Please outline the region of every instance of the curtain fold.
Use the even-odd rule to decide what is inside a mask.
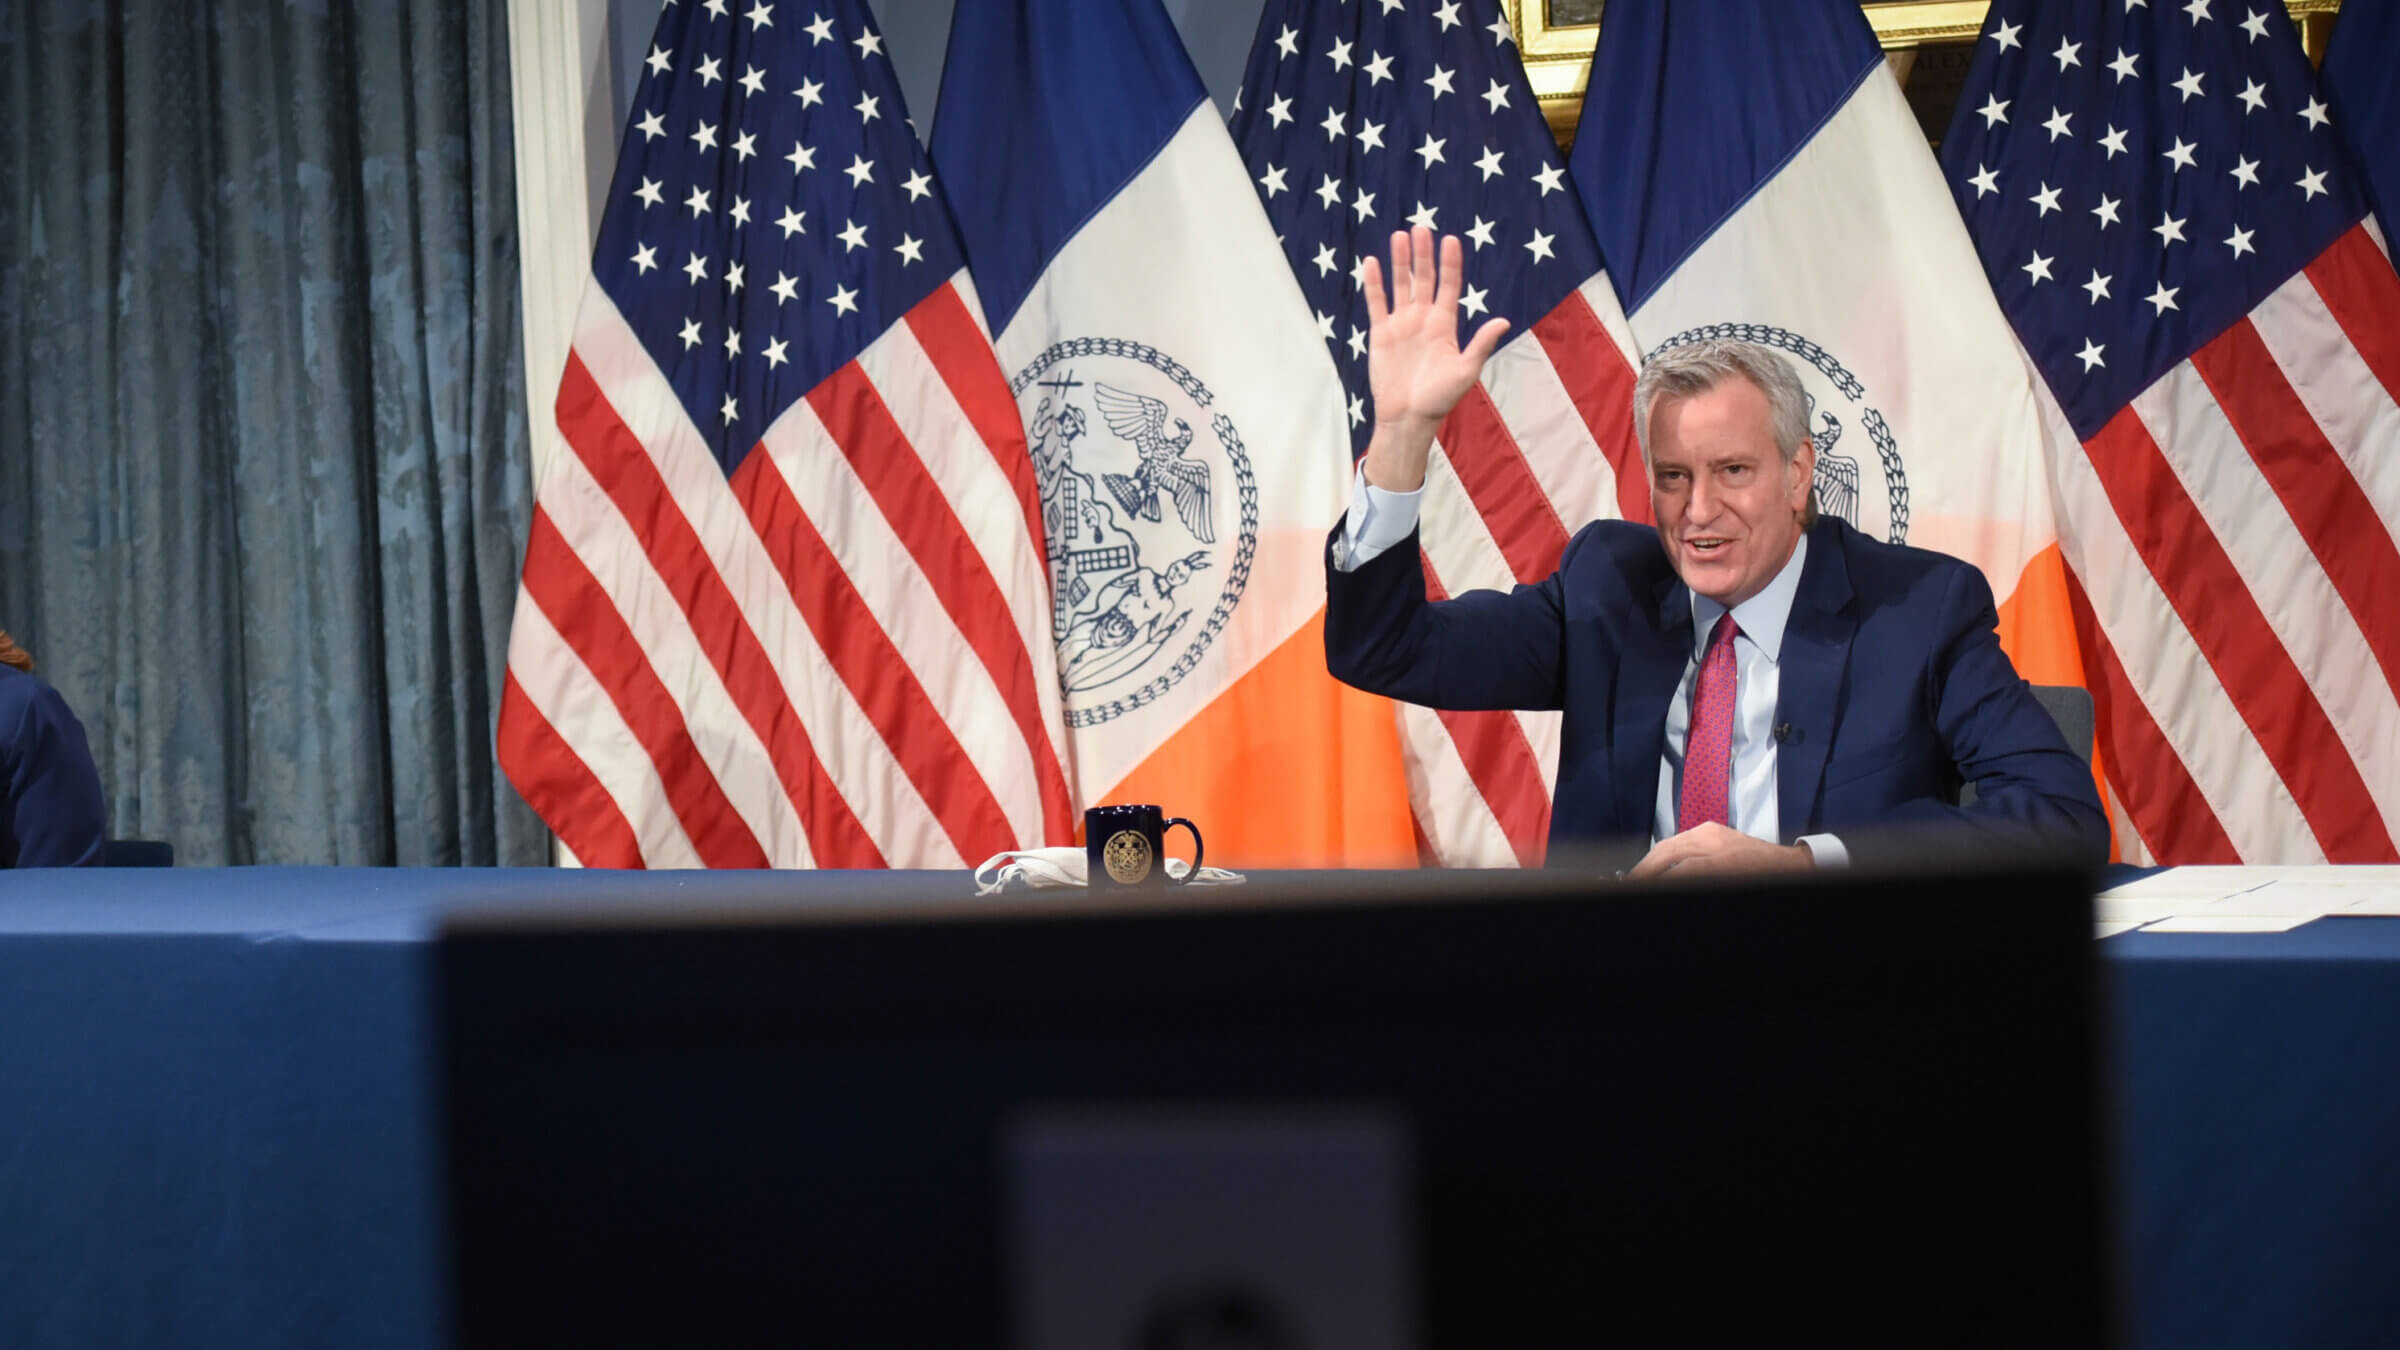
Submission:
[[[210,5],[181,0],[20,0],[0,11],[0,621],[22,637],[88,725],[110,795],[114,834],[172,840],[182,862],[443,863],[542,862],[547,835],[495,770],[491,740],[530,499],[526,470],[505,5],[500,1]]]

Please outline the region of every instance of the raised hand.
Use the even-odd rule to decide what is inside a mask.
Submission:
[[[1368,365],[1376,424],[1364,466],[1369,481],[1381,488],[1408,492],[1421,486],[1435,430],[1472,385],[1510,325],[1504,318],[1489,319],[1462,348],[1457,339],[1457,309],[1463,285],[1463,245],[1456,235],[1441,239],[1438,257],[1433,232],[1421,226],[1391,235],[1391,282],[1388,300],[1383,269],[1373,256],[1363,260],[1363,278],[1369,322]]]

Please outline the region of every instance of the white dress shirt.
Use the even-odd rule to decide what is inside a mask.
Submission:
[[[1781,842],[1774,723],[1780,688],[1780,649],[1809,545],[1803,534],[1786,564],[1760,592],[1734,607],[1737,686],[1728,825],[1742,833],[1771,843]],[[1422,491],[1392,492],[1370,485],[1358,470],[1342,537],[1335,549],[1337,568],[1350,572],[1406,539],[1419,519]],[[1691,700],[1704,644],[1725,606],[1692,592],[1694,643],[1667,715],[1653,824],[1653,843],[1674,835],[1681,766],[1689,729]],[[1848,853],[1836,835],[1801,835],[1819,865],[1845,865]]]

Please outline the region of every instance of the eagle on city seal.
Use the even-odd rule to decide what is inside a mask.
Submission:
[[[1023,416],[1042,506],[1053,604],[1053,630],[1070,727],[1096,726],[1158,699],[1188,675],[1224,628],[1246,587],[1258,540],[1257,482],[1240,435],[1207,386],[1181,364],[1151,345],[1117,339],[1083,338],[1054,343],[1010,382]]]

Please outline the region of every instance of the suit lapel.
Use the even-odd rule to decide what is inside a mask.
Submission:
[[[1838,521],[1812,532],[1809,552],[1787,625],[1781,654],[1777,724],[1790,730],[1777,749],[1778,830],[1786,841],[1819,827],[1813,813],[1835,726],[1839,693],[1857,623],[1846,610],[1853,594],[1847,575],[1845,539]]]
[[[1669,571],[1654,593],[1647,624],[1626,639],[1639,647],[1624,653],[1613,740],[1612,779],[1619,786],[1613,830],[1623,836],[1647,836],[1652,828],[1668,711],[1693,646],[1690,591]]]

